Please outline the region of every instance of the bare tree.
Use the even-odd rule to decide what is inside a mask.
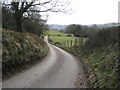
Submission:
[[[22,32],[23,31],[22,28],[22,23],[25,18],[28,18],[29,14],[35,12],[41,13],[42,12],[59,12],[66,13],[68,12],[67,7],[69,4],[69,2],[61,2],[57,0],[41,0],[38,2],[39,1],[33,2],[10,2],[12,3],[6,5],[9,5],[14,14],[14,17],[16,21],[17,29],[18,32]]]

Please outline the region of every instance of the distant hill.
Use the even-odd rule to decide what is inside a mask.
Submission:
[[[64,28],[68,26],[69,25],[64,25],[52,24],[47,25],[50,27],[48,28],[52,30],[53,29],[61,30],[62,29],[66,29]]]
[[[107,28],[116,26],[120,25],[120,23],[108,23],[104,24],[95,24],[87,25],[85,26],[89,26],[89,27],[93,25],[95,25],[99,27],[100,28]],[[50,30],[54,30],[52,29],[57,30],[61,30],[65,29],[68,25],[64,25],[54,24],[48,24]],[[81,25],[80,23],[79,25]]]
[[[105,28],[114,27],[120,25],[120,23],[107,23],[103,24],[97,24],[87,25],[90,26],[95,25],[100,28]]]

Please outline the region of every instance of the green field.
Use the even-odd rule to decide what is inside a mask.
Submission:
[[[80,39],[76,37],[71,37],[59,36],[50,36],[50,39],[53,40],[54,43],[59,42],[62,46],[66,46],[75,45],[75,40],[76,40]],[[72,41],[72,45],[71,43]]]
[[[70,35],[62,32],[50,30],[47,31],[46,31],[42,34],[45,35],[50,35],[49,38],[51,42],[49,42],[56,45],[56,43],[59,43],[59,46],[63,47],[64,45],[64,47],[67,46],[72,46],[76,45],[76,46],[80,45],[80,44],[85,42],[86,40],[86,38],[82,39],[84,38],[74,37],[69,37],[66,35]],[[55,36],[54,37],[54,35],[55,35]],[[59,35],[61,36],[58,36]]]
[[[48,30],[44,32],[43,31],[43,35],[60,35],[67,36],[68,34],[61,32],[52,30]]]

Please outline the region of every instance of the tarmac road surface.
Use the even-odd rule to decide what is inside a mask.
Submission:
[[[36,65],[22,73],[11,78],[5,81],[3,81],[3,85],[2,83],[3,88],[74,88],[76,87],[75,83],[76,83],[79,71],[79,64],[77,63],[77,59],[73,56],[65,51],[55,46],[48,43],[47,36],[45,36],[45,40],[49,47],[49,52],[47,56],[40,62]]]

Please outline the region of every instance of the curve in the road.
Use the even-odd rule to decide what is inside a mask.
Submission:
[[[77,62],[77,59],[72,56],[72,55],[57,47],[48,43],[47,38],[48,37],[45,37],[45,41],[46,41],[48,45],[50,50],[49,51],[48,55],[42,61],[35,66],[28,70],[27,70],[19,75],[13,77],[5,81],[3,81],[3,88],[75,88],[75,83],[77,80],[79,70],[79,66]]]

